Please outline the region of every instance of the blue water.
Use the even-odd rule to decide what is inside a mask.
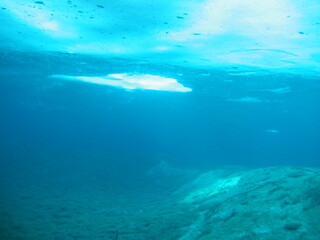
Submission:
[[[274,189],[267,189],[272,197],[280,188],[293,198],[300,195],[292,195],[283,184],[293,181],[301,182],[300,175],[310,184],[310,189],[301,190],[301,196],[307,196],[307,216],[311,216],[309,209],[317,208],[319,201],[317,180],[320,163],[320,146],[319,17],[320,4],[316,1],[283,1],[253,2],[249,0],[222,2],[218,0],[198,1],[110,1],[35,1],[27,2],[3,0],[0,4],[0,127],[0,240],[40,240],[81,239],[140,240],[144,239],[183,240],[205,239],[205,235],[189,235],[187,226],[202,225],[211,226],[214,219],[222,219],[220,212],[207,214],[203,209],[214,207],[207,203],[201,211],[201,201],[184,209],[176,194],[181,191],[201,173],[218,169],[219,177],[245,169],[263,168],[259,180],[273,178],[248,190],[244,185],[233,197],[274,185]],[[185,92],[168,88],[157,89],[162,82],[136,83],[145,74],[165,80],[171,78],[179,89],[193,89]],[[279,226],[290,238],[300,226],[314,223],[306,218],[300,225],[289,222],[286,230]],[[77,81],[78,76],[99,77],[105,84],[95,84],[91,81]],[[109,74],[122,74],[133,77],[133,83],[126,79],[110,78]],[[290,201],[281,198],[287,194],[279,194],[279,199],[286,208]],[[232,218],[241,210],[222,213]],[[289,167],[274,169],[278,174],[271,175],[269,167]],[[303,209],[300,205],[295,208],[297,213]],[[270,230],[259,230],[262,235]],[[227,205],[230,198],[224,195]],[[309,234],[317,235],[316,229]]]
[[[122,155],[126,158],[137,156],[141,157],[136,167],[163,159],[180,165],[197,167],[227,165],[271,166],[286,165],[319,166],[320,111],[319,100],[320,85],[317,78],[307,78],[300,74],[249,75],[247,76],[229,75],[223,69],[207,70],[158,65],[147,63],[136,63],[132,60],[102,59],[93,56],[69,55],[58,55],[8,53],[1,58],[1,126],[1,142],[36,147],[55,149],[59,151],[80,150],[97,151],[109,154]],[[50,74],[59,73],[74,75],[99,75],[124,71],[130,72],[142,72],[174,77],[194,90],[189,93],[178,93],[161,91],[141,90],[128,91],[115,87],[76,82],[69,82],[48,78]],[[248,96],[261,99],[264,102],[251,102],[229,101]],[[290,87],[291,92],[277,93],[263,91],[267,89],[277,89],[286,87]]]

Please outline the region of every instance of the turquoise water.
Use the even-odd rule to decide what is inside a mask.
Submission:
[[[185,226],[191,225],[191,219],[202,227],[204,219],[195,213],[186,211],[185,206],[175,205],[175,194],[179,188],[203,172],[232,166],[238,168],[301,167],[320,168],[320,144],[319,18],[316,12],[320,5],[314,1],[304,5],[301,1],[271,1],[276,7],[261,16],[261,10],[271,6],[244,1],[243,5],[234,0],[224,4],[219,1],[132,1],[79,1],[38,1],[27,3],[16,1],[0,1],[2,25],[0,29],[0,164],[0,239],[212,239],[200,234],[182,233]],[[168,225],[176,226],[177,231],[168,231]],[[233,210],[226,215],[233,217]],[[156,217],[163,214],[163,220]]]
[[[316,77],[285,74],[264,75],[258,72],[247,76],[230,74],[227,69],[207,70],[158,65],[147,63],[137,63],[133,61],[102,59],[93,56],[28,54],[8,53],[1,60],[3,66],[1,94],[2,115],[1,134],[2,141],[54,149],[99,151],[119,155],[145,155],[149,158],[165,158],[183,165],[194,164],[199,166],[228,164],[258,166],[290,165],[313,166],[319,165],[319,144],[320,129],[317,123],[319,119],[319,97],[320,86]],[[185,93],[148,90],[126,90],[109,86],[48,78],[53,73],[60,73],[72,75],[99,75],[125,71],[130,72],[138,72],[174,77],[194,91]],[[140,160],[138,164],[148,164],[150,160]]]

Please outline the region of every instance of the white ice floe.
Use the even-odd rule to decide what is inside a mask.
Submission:
[[[228,101],[244,102],[252,102],[256,103],[267,102],[269,101],[258,99],[260,98],[248,97],[242,97],[244,98],[232,99],[228,99]]]
[[[113,86],[131,90],[138,89],[157,90],[164,91],[187,92],[193,91],[192,89],[184,86],[182,84],[178,83],[176,79],[172,78],[168,78],[155,75],[143,74],[136,74],[123,73],[119,74],[111,74],[104,76],[95,77],[91,76],[80,76],[58,75],[52,75],[48,77],[63,79],[66,80],[81,81],[95,84],[99,84]]]
[[[280,93],[278,94],[285,93],[289,93],[291,92],[291,88],[289,87],[285,87],[283,88],[271,89],[267,89],[264,91],[275,93]]]
[[[265,132],[272,133],[279,133],[279,131],[274,129],[266,129]]]

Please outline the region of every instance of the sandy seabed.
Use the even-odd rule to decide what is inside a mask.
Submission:
[[[279,167],[252,169],[229,167],[203,172],[191,172],[168,167],[161,164],[125,188],[113,183],[98,184],[94,187],[85,185],[72,186],[40,184],[29,185],[23,182],[11,184],[2,183],[1,188],[2,196],[0,200],[0,239],[13,240],[60,240],[78,239],[139,240],[155,239],[168,240],[204,240],[208,239],[221,240],[269,240],[273,239],[290,240],[320,240],[320,170],[315,168],[287,167]]]

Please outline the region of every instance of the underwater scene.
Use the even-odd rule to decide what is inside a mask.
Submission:
[[[0,0],[0,240],[270,240],[320,240],[320,2],[315,0],[88,0]]]

